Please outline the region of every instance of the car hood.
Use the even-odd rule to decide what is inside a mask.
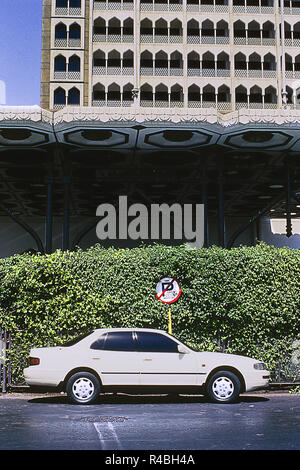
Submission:
[[[207,360],[218,362],[221,362],[225,364],[234,364],[243,362],[246,363],[251,363],[260,362],[259,360],[246,356],[228,353],[212,352],[197,352],[198,355]]]

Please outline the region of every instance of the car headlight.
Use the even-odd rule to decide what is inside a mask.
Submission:
[[[262,363],[255,363],[254,365],[254,369],[259,370],[266,370],[267,368],[266,364]]]

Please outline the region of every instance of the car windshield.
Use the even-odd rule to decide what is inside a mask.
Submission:
[[[74,338],[62,344],[61,346],[66,347],[72,346],[74,345],[86,337],[90,335],[94,331],[89,331]]]

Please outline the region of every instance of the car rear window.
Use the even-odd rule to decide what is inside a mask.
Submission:
[[[136,344],[131,331],[129,332],[113,332],[105,334],[100,337],[91,345],[91,349],[105,350],[114,351],[136,351]]]

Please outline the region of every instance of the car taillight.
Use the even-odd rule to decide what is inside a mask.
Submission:
[[[29,357],[29,364],[30,366],[35,365],[39,365],[40,363],[40,359],[35,357]]]

